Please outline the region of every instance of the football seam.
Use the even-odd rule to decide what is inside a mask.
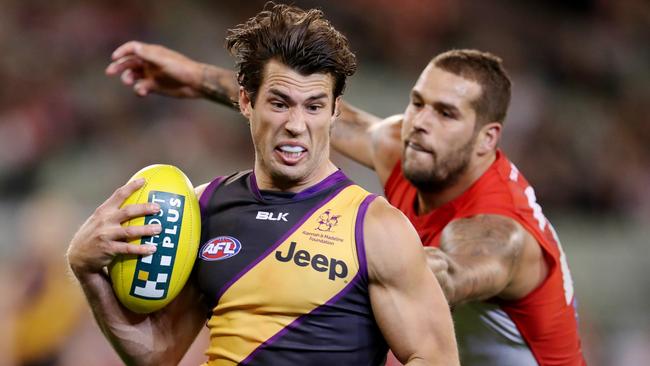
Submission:
[[[193,185],[189,179],[180,169],[176,167],[177,171],[183,179],[185,183],[186,187],[190,187],[190,190],[188,192],[188,201],[191,201],[191,206],[189,212],[189,230],[190,243],[192,242],[193,236],[193,219],[193,208],[195,207],[192,193],[194,193]],[[187,261],[185,260],[181,265],[181,273],[185,273],[185,270],[187,266]],[[175,261],[178,259],[179,255],[178,256],[180,242],[177,247],[177,253]],[[172,268],[172,272],[169,280],[173,279],[174,272],[174,268]],[[178,286],[175,282],[173,285],[175,291]],[[183,289],[181,288],[177,291],[179,292]],[[180,241],[180,235],[179,237],[179,243]],[[183,230],[183,228],[180,229]]]

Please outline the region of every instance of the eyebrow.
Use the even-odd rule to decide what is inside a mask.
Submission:
[[[269,93],[274,95],[286,101],[293,101],[293,99],[288,95],[275,88],[269,88]],[[309,97],[306,101],[308,102],[324,98],[326,98],[328,94],[323,92]]]
[[[459,115],[460,114],[460,110],[455,106],[451,104],[443,102],[438,101],[433,103],[434,108],[438,109],[439,110],[447,110],[452,113]]]
[[[424,99],[421,94],[417,91],[415,90],[411,90],[411,96],[412,98],[416,98],[422,100]]]
[[[461,114],[460,111],[455,105],[448,103],[440,101],[436,101],[428,104],[431,104],[435,109],[442,110],[446,109],[447,110],[458,115]],[[417,91],[412,89],[411,94],[412,98],[415,98],[424,101],[424,99],[422,95]]]

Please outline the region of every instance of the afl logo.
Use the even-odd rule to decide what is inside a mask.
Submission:
[[[235,238],[228,236],[220,236],[210,240],[206,243],[205,243],[201,249],[200,256],[202,260],[211,261],[223,260],[237,255],[241,249],[241,243]]]

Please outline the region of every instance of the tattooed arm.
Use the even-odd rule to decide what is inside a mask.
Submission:
[[[522,298],[541,284],[546,277],[548,270],[541,248],[532,235],[513,219],[497,215],[479,215],[453,221],[443,230],[440,249],[430,247],[426,248],[428,264],[435,274],[450,304],[454,305],[470,301],[487,299],[495,296],[510,300]]]

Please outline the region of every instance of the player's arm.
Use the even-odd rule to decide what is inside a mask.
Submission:
[[[204,324],[206,311],[196,288],[190,282],[169,305],[157,312],[145,315],[133,313],[120,304],[114,293],[105,268],[112,260],[114,256],[120,254],[149,255],[155,251],[155,247],[148,245],[131,245],[127,241],[142,236],[155,235],[161,231],[160,225],[151,225],[122,227],[120,223],[133,218],[156,213],[159,208],[150,203],[129,205],[119,208],[125,199],[143,185],[144,180],[134,180],[116,190],[88,219],[75,234],[68,249],[67,256],[70,267],[80,284],[100,328],[125,363],[131,365],[176,365],[189,347]]]
[[[195,61],[177,52],[160,45],[150,44],[134,41],[130,41],[117,48],[112,55],[112,61],[105,70],[108,75],[120,75],[122,82],[126,85],[132,87],[136,94],[143,96],[154,93],[181,98],[205,98],[236,109],[234,102],[237,100],[239,88],[235,73],[231,70]]]
[[[236,109],[235,102],[238,98],[239,86],[234,71],[198,62],[163,46],[134,41],[130,41],[117,48],[112,55],[112,61],[105,70],[108,75],[120,75],[123,83],[133,88],[137,95],[144,96],[153,93],[182,98],[205,98]],[[339,116],[332,126],[331,144],[334,148],[349,158],[377,171],[383,185],[401,154],[400,140],[401,116],[395,116],[383,119],[341,101],[339,109]]]
[[[391,206],[382,198],[377,198],[369,207],[364,224],[364,236],[370,286],[370,297],[375,318],[389,346],[397,358],[405,365],[459,365],[458,354],[450,311],[441,289],[432,273],[428,268],[419,238],[413,227],[403,214]]]
[[[397,115],[382,119],[365,111],[358,109],[343,101],[339,106],[340,114],[333,124],[331,132],[331,145],[339,152],[351,159],[367,167],[376,171],[383,186],[390,174],[392,169],[400,158],[401,150],[401,135],[402,115]]]
[[[442,232],[440,249],[427,247],[427,262],[436,276],[446,295],[449,303],[453,305],[474,300],[482,300],[497,296],[506,299],[517,299],[526,295],[540,284],[546,277],[548,269],[541,250],[535,239],[518,223],[513,219],[498,215],[490,215],[484,214],[452,221]]]

